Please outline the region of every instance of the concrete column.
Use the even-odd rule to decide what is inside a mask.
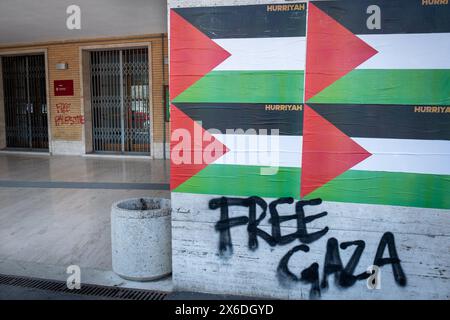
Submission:
[[[82,89],[81,96],[81,112],[84,116],[85,122],[83,128],[83,137],[85,148],[85,153],[90,153],[93,151],[92,136],[92,117],[91,98],[90,75],[90,52],[86,50],[82,50],[81,55],[82,59],[81,60],[81,79],[82,83],[79,85]]]

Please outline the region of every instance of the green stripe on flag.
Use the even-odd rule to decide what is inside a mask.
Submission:
[[[366,104],[385,104],[428,105],[450,105],[450,70],[443,69],[427,70],[396,70],[358,69],[352,71],[348,74],[307,101],[313,103]]]
[[[328,201],[391,205],[431,208],[450,209],[450,175],[442,175],[407,173],[349,170],[315,191],[306,197],[307,199],[318,198]],[[300,188],[300,176],[301,168],[281,167],[275,175],[261,175],[261,167],[256,166],[211,164],[173,191],[175,192],[206,194],[219,194],[231,196],[256,196],[273,198],[288,197],[299,198]]]
[[[234,102],[249,103],[301,103],[303,100],[303,71],[214,71],[209,73],[199,80],[189,88],[174,99],[173,103],[186,102],[221,102],[230,103]]]
[[[306,197],[310,199],[319,197],[327,201],[391,205],[431,208],[450,209],[450,175],[444,175],[423,174],[409,173],[365,171],[349,170],[315,191]]]
[[[265,167],[256,166],[211,164],[174,190],[174,192],[196,193],[203,194],[217,194],[243,196],[278,197],[298,197],[300,190],[300,168],[280,167],[275,175],[261,175],[261,169]]]

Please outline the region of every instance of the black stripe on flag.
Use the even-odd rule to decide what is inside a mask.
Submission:
[[[239,104],[185,103],[178,103],[174,105],[195,121],[202,121],[201,125],[205,129],[216,129],[225,134],[227,129],[235,130],[240,129],[246,130],[253,129],[257,131],[267,129],[267,134],[272,134],[274,129],[278,129],[280,135],[302,135],[303,113],[303,104]]]
[[[450,32],[450,4],[445,4],[445,0],[384,0],[343,0],[339,1],[317,1],[311,2],[316,6],[345,27],[355,34],[392,34],[415,33],[439,33]],[[367,9],[374,4],[380,8],[381,24],[380,29],[369,29],[367,25],[367,19],[371,16],[373,11]]]
[[[412,139],[435,140],[450,140],[450,106],[416,106],[394,105],[355,105],[307,104],[314,110],[350,137],[373,138]]]
[[[209,7],[179,8],[172,9],[205,34],[212,39],[227,38],[251,38],[282,37],[292,37],[305,36],[306,22],[306,3],[287,3],[280,5],[275,5],[271,4],[265,5],[225,6]]]

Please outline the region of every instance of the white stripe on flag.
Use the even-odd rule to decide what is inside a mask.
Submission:
[[[217,164],[248,165],[274,167],[301,167],[301,162],[302,140],[302,136],[263,135],[232,134],[214,134],[212,135],[231,150],[213,163]]]
[[[437,174],[450,175],[450,141],[440,140],[423,140],[401,139],[385,139],[363,138],[354,138],[352,139],[372,154],[370,157],[353,167],[352,170],[384,171],[389,172],[421,173],[428,174]]]
[[[229,52],[232,55],[215,68],[214,71],[225,71],[238,70],[242,71],[281,70],[304,70],[305,66],[306,48],[306,42],[305,37],[275,37],[271,38],[249,38],[227,39],[213,39],[217,44]]]
[[[450,69],[450,33],[437,33],[433,34],[405,34],[357,35],[364,41],[376,49],[378,53],[356,68],[359,69]],[[213,71],[264,70],[304,70],[305,66],[306,46],[306,37],[275,37],[273,38],[249,38],[227,39],[212,39],[219,45],[229,52],[231,56],[216,67]]]
[[[373,155],[350,169],[352,170],[397,172],[450,175],[450,141],[438,140],[387,139],[371,138],[351,138]],[[237,134],[213,134],[215,138],[219,140],[229,148],[229,152],[213,163],[217,164],[292,167],[301,167],[302,155],[302,136],[253,135]]]
[[[401,34],[369,35],[359,35],[357,36],[379,52],[356,68],[359,69],[450,69],[450,33],[428,33],[426,34]]]

